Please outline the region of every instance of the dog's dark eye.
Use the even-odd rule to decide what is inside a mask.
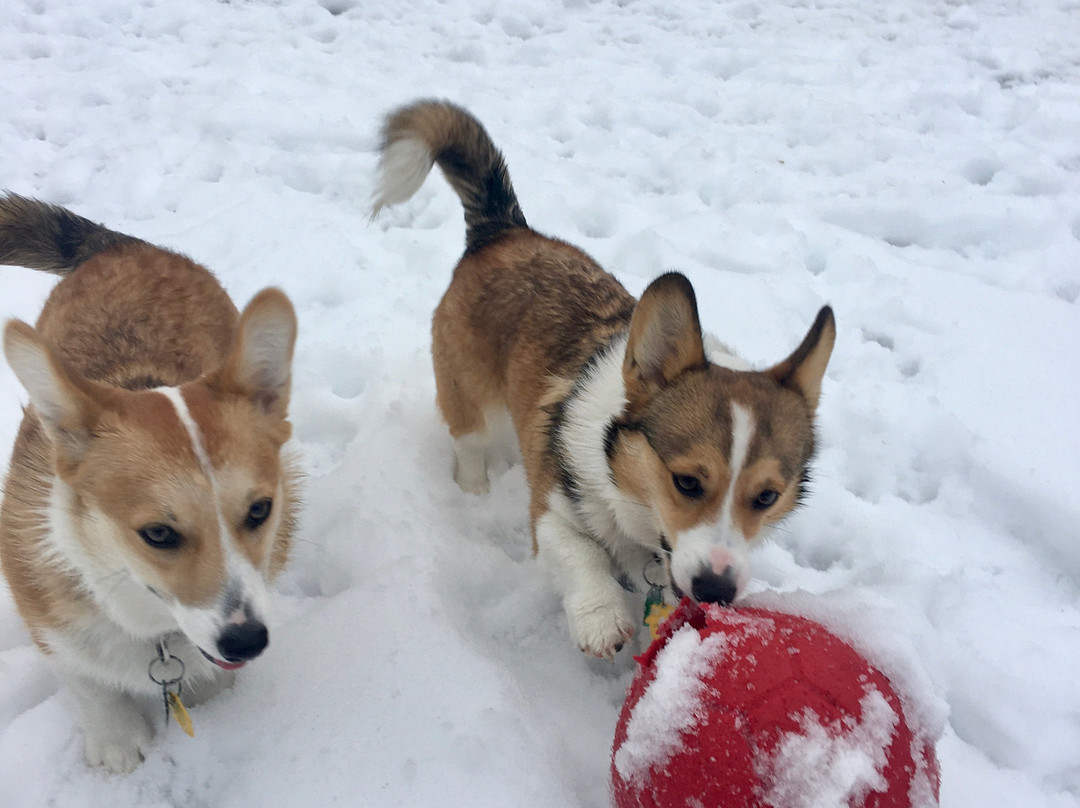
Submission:
[[[766,510],[776,503],[779,497],[779,492],[770,489],[760,492],[754,499],[752,505],[755,510]]]
[[[137,531],[141,538],[150,546],[159,549],[172,549],[178,547],[182,540],[181,534],[171,527],[164,524],[151,524],[143,527]]]
[[[694,499],[699,498],[704,495],[704,490],[700,481],[696,477],[688,475],[673,474],[673,482],[676,488],[682,495]]]
[[[268,498],[264,498],[256,501],[250,507],[244,525],[249,530],[254,530],[264,523],[271,513],[272,507],[272,500]]]

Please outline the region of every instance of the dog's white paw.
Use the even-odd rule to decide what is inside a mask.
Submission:
[[[489,492],[489,482],[484,441],[483,435],[471,434],[455,439],[454,445],[455,456],[454,473],[454,478],[460,488],[466,492],[479,495]]]
[[[485,466],[465,468],[460,462],[455,464],[454,478],[461,489],[467,493],[479,495],[487,494],[489,490],[489,482]]]
[[[626,606],[625,599],[620,592],[611,597],[597,596],[577,597],[566,599],[565,606],[571,637],[582,651],[594,656],[610,660],[635,633],[636,625]]]
[[[104,768],[114,773],[127,773],[133,771],[144,760],[144,751],[149,745],[153,736],[153,731],[148,721],[140,712],[133,710],[125,710],[115,713],[106,725],[94,727],[84,727],[85,739],[85,756],[89,765]]]

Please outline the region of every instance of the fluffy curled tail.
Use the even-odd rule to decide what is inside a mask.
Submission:
[[[119,244],[138,242],[135,238],[112,231],[58,206],[9,193],[0,195],[0,264],[12,264],[63,275],[70,273],[81,264],[104,250]]]
[[[421,186],[433,164],[437,163],[463,204],[466,224],[466,252],[476,250],[507,229],[527,226],[515,195],[503,157],[481,124],[467,111],[448,102],[423,100],[396,110],[387,117],[382,134],[379,182],[371,215],[376,215],[383,206],[397,204],[410,198]]]

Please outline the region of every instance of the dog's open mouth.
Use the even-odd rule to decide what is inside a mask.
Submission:
[[[245,665],[247,661],[241,660],[232,661],[220,659],[213,656],[201,648],[199,649],[206,659],[221,668],[228,671],[237,670]]]

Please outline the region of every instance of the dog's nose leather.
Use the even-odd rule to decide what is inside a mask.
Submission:
[[[234,662],[246,661],[256,657],[268,646],[268,631],[264,624],[256,620],[250,620],[240,624],[228,626],[218,639],[218,649],[224,659]]]
[[[737,587],[734,572],[729,566],[722,574],[718,575],[710,570],[700,574],[692,580],[691,594],[694,599],[701,602],[728,604],[734,600],[737,593]]]

